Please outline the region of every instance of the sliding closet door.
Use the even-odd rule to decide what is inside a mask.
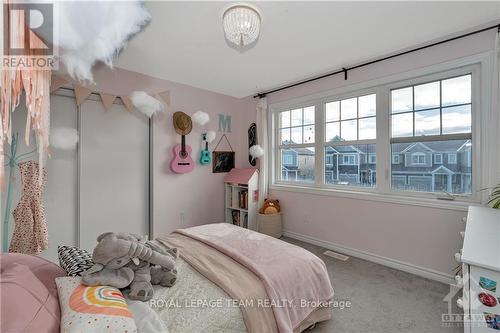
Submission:
[[[44,193],[45,211],[49,236],[49,248],[40,255],[52,261],[57,262],[57,245],[76,245],[77,235],[77,151],[65,151],[54,149],[52,153],[52,158],[48,159],[45,164],[48,174],[47,183]],[[51,95],[51,125],[52,129],[63,127],[77,128],[77,110],[74,97]],[[24,139],[27,113],[26,113],[24,94],[20,104],[12,115],[12,128],[13,134],[19,134],[19,140],[17,151],[17,157],[26,154],[21,161],[33,160],[38,161],[38,154],[34,151],[36,146],[33,133],[31,137],[30,146],[26,146]],[[18,167],[16,165],[13,170],[13,177],[11,181],[13,192],[11,209],[8,213],[9,221],[9,233],[12,234],[14,227],[14,220],[12,216],[12,211],[18,203],[22,193],[22,185]],[[2,220],[6,207],[6,193],[2,192]],[[6,144],[5,149],[10,153],[10,146]],[[10,168],[6,167],[6,174],[10,175]]]
[[[149,216],[149,126],[147,118],[137,112],[129,113],[123,105],[114,104],[110,110],[105,111],[101,101],[87,100],[81,106],[81,135],[80,184],[79,233],[80,247],[88,249],[93,249],[96,243],[96,238],[99,234],[110,231],[117,232],[128,232],[144,235],[148,234]]]

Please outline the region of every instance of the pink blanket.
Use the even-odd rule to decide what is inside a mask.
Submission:
[[[325,304],[333,298],[333,291],[324,262],[316,256],[302,248],[259,233],[226,223],[217,223],[178,230],[174,231],[202,242],[229,256],[255,273],[262,280],[270,300],[264,306],[271,305],[280,332],[293,332],[309,314],[322,304]]]

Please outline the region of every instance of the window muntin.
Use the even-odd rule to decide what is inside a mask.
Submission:
[[[314,183],[315,153],[315,147],[313,146],[315,142],[315,125],[316,109],[314,105],[299,107],[283,111],[278,114],[279,134],[278,143],[279,141],[279,181],[297,183]]]
[[[339,100],[325,103],[325,142],[349,141],[368,140],[372,140],[376,138],[376,94],[371,94],[362,96]]]
[[[392,153],[402,153],[405,161],[402,165],[391,163],[391,172],[392,188],[398,190],[439,193],[443,192],[461,195],[471,195],[471,186],[472,174],[467,155],[471,155],[472,125],[472,74],[458,76],[391,90],[391,145]],[[463,154],[459,151],[464,149],[463,145],[467,146],[468,152],[461,158],[456,156]],[[405,150],[397,149],[402,145],[406,145]],[[406,181],[403,186],[402,177],[406,177]]]
[[[428,83],[401,88],[391,90],[391,111],[392,137],[409,137],[469,133],[471,132],[471,111],[472,107],[471,90],[471,84],[472,74],[467,74],[462,76],[440,80]]]
[[[279,117],[280,131],[280,145],[314,143],[315,139],[315,128],[314,124],[315,120],[315,107],[313,106],[303,108],[299,108],[281,112]]]
[[[387,126],[384,121],[375,123],[376,132],[387,131],[389,135],[389,159],[380,163],[383,171],[388,166],[390,176],[388,181],[382,177],[382,185],[380,193],[384,193],[387,188],[397,191],[402,190],[416,192],[444,192],[443,180],[447,177],[440,175],[448,164],[448,149],[437,153],[425,152],[425,165],[412,165],[410,153],[402,153],[394,150],[394,146],[401,143],[412,144],[425,144],[433,140],[445,148],[451,140],[460,140],[469,149],[467,153],[458,154],[456,167],[469,168],[461,175],[452,175],[452,194],[471,196],[472,190],[472,81],[472,74],[466,70],[450,70],[453,74],[447,77],[441,74],[433,75],[434,81],[401,88],[392,84],[379,87],[375,99],[381,98],[380,105],[388,105],[389,121]],[[324,168],[323,183],[337,185],[357,185],[363,177],[356,178],[347,174],[335,171],[334,167],[344,165],[340,154],[328,154],[327,148],[336,148],[343,145],[354,145],[362,143],[375,144],[374,140],[359,141],[359,132],[356,140],[346,141],[341,134],[341,122],[357,121],[357,131],[359,131],[359,118],[347,120],[346,116],[354,114],[354,100],[358,99],[357,115],[364,115],[359,97],[343,99],[319,99],[314,101],[316,112],[323,112],[323,122],[316,124],[316,131],[322,133],[318,137],[319,142],[315,142],[316,153],[321,155],[317,161],[322,162]],[[429,181],[427,176],[417,173],[428,166],[432,166],[436,172],[435,182]],[[367,164],[370,159],[368,155],[361,155],[358,160],[360,164]],[[402,168],[412,168],[413,173],[403,170],[409,175],[402,175],[400,170],[394,170],[398,165]],[[467,121],[453,123],[456,114],[462,114],[461,118]],[[442,163],[435,162],[435,154],[442,154]],[[353,123],[347,123],[342,127],[354,129]],[[322,186],[316,176],[315,186]],[[376,170],[372,170],[372,177],[376,180]],[[398,117],[406,121],[393,122]],[[439,102],[437,102],[436,91],[439,91]],[[377,116],[381,116],[384,111],[380,110]],[[344,105],[344,116],[340,114]],[[336,139],[329,142],[328,137]],[[428,196],[428,194],[422,194],[418,196]],[[389,100],[385,99],[388,92]],[[435,116],[439,112],[439,119]],[[459,93],[453,90],[460,89]],[[383,157],[387,154],[382,151]]]

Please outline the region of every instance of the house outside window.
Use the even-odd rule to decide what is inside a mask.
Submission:
[[[463,147],[468,146],[470,151],[472,136],[472,74],[464,74],[425,82],[391,89],[391,145],[393,153],[406,146],[403,151],[410,153],[411,165],[392,167],[392,177],[398,175],[408,175],[408,186],[401,187],[401,183],[392,183],[392,189],[416,192],[449,193],[461,195],[470,195],[472,168],[466,166],[465,159],[463,164],[458,165],[459,159],[456,154],[467,154]],[[446,162],[442,156],[447,155]]]

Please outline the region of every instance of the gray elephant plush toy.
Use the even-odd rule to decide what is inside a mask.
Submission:
[[[168,248],[157,240],[147,241],[139,236],[133,234],[108,232],[100,235],[97,239],[98,243],[93,252],[94,266],[82,274],[82,283],[86,285],[107,285],[122,289],[130,286],[129,298],[136,300],[147,301],[153,297],[153,291],[152,284],[158,284],[169,288],[176,282],[177,274],[175,263],[178,253],[176,248]]]

